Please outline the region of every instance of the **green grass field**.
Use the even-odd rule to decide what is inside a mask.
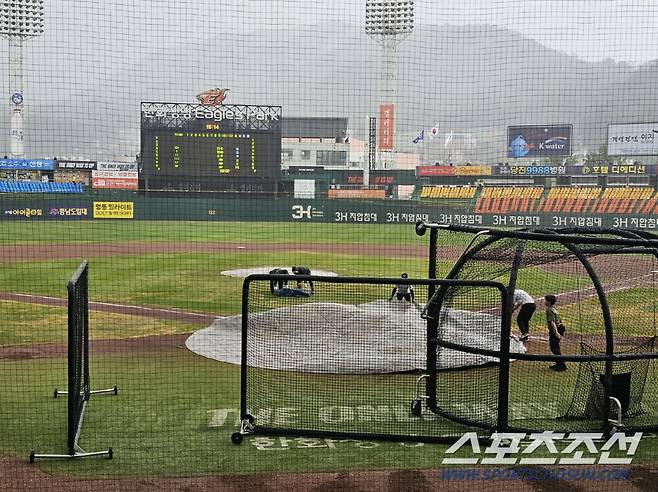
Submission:
[[[423,444],[370,442],[337,439],[247,438],[241,447],[230,444],[229,437],[236,430],[239,401],[239,367],[207,359],[189,352],[184,346],[154,351],[141,344],[141,336],[191,333],[200,325],[95,311],[91,313],[92,339],[133,339],[134,352],[92,355],[92,382],[95,389],[118,384],[120,395],[93,397],[79,444],[86,450],[114,447],[114,461],[41,462],[39,466],[56,473],[90,476],[200,476],[237,473],[322,471],[438,467],[447,446]],[[41,253],[29,261],[13,261],[10,254],[0,265],[0,290],[64,298],[66,283],[81,259],[48,259],[49,244],[139,242],[223,242],[239,244],[290,245],[285,251],[248,252],[237,249],[226,252],[141,253],[90,258],[90,300],[225,315],[239,314],[242,279],[219,275],[224,270],[282,264],[304,264],[344,275],[367,276],[395,276],[406,270],[413,277],[426,277],[427,261],[424,257],[360,255],[352,256],[340,251],[321,253],[295,247],[299,244],[427,245],[427,237],[417,238],[412,225],[259,224],[194,222],[3,222],[0,227],[0,246],[39,246]],[[444,430],[461,431],[426,414],[420,419],[409,418],[408,407],[414,393],[415,374],[376,376],[316,376],[252,370],[260,407],[256,409],[260,421],[277,426],[295,425],[369,432],[381,431],[432,435]],[[65,398],[52,399],[53,388],[66,385],[66,358],[52,357],[26,360],[0,359],[0,425],[5,429],[0,452],[25,459],[33,448],[40,452],[65,452]],[[63,343],[66,339],[66,312],[64,308],[1,300],[0,347],[50,342]],[[547,422],[556,415],[551,406],[556,394],[565,393],[565,379],[552,378],[545,368],[517,362],[512,371],[512,418],[522,419],[529,403],[545,409]],[[626,334],[651,334],[654,324],[654,310],[645,290],[639,287],[611,295],[616,306],[630,305],[636,314]],[[583,279],[533,268],[521,271],[519,281],[526,290],[537,297],[556,284],[569,291],[581,287]],[[571,328],[587,334],[600,330],[596,300],[591,299],[561,311]],[[650,443],[639,448],[636,461],[655,461],[658,449]],[[543,314],[539,311],[533,320],[533,332],[545,332]],[[466,377],[463,385],[449,388],[457,394],[473,392]],[[462,236],[446,236],[449,246],[466,245]],[[331,296],[318,292],[315,301],[332,301]],[[265,309],[272,301],[264,296],[256,300]],[[441,261],[440,274],[447,272],[452,262]],[[658,399],[655,385],[649,386],[647,396]],[[566,376],[570,382],[577,374],[575,369]],[[572,320],[582,320],[577,328]]]
[[[399,272],[405,270],[411,277],[426,278],[426,261],[421,258],[385,258],[370,256],[352,256],[340,253],[333,254],[293,251],[270,253],[201,253],[159,254],[92,258],[90,266],[94,280],[90,286],[90,300],[179,309],[220,314],[234,314],[240,312],[240,295],[243,279],[220,275],[225,270],[255,268],[260,266],[293,263],[312,265],[316,269],[332,271],[342,275],[354,276],[397,277]],[[0,282],[1,290],[61,297],[67,280],[80,261],[76,260],[43,260],[0,264]],[[553,283],[559,276],[561,284],[575,289],[579,281],[536,269],[521,273],[520,280],[532,294],[540,295],[543,291],[541,285]],[[446,273],[453,263],[443,260],[439,266],[440,274]]]
[[[285,244],[295,243],[370,244],[427,244],[427,235],[422,239],[415,234],[413,224],[347,224],[301,223],[288,222],[284,223],[167,221],[115,221],[101,222],[96,221],[44,222],[3,222],[0,244],[67,243],[71,242],[94,243],[108,243],[124,241],[192,241],[207,242],[218,241],[243,244],[254,243]],[[464,244],[463,236],[445,234],[453,243]]]
[[[393,458],[400,467],[436,467],[439,447],[432,445],[406,447],[396,443],[371,443],[310,441],[316,449],[299,447],[299,440],[250,438],[240,446],[231,445],[229,437],[235,430],[239,397],[239,371],[237,367],[201,358],[183,349],[144,356],[96,357],[93,366],[95,386],[118,384],[119,396],[96,397],[91,401],[80,445],[86,449],[100,449],[111,445],[116,453],[114,461],[90,460],[71,463],[42,462],[48,469],[68,473],[110,476],[181,476],[264,472],[277,470],[298,471],[314,471],[340,469],[376,469],[389,467]],[[11,426],[2,450],[26,458],[31,446],[40,451],[63,451],[62,439],[65,434],[65,400],[52,398],[52,389],[63,381],[65,367],[61,359],[0,364],[0,378],[10,378],[28,392],[13,392],[3,411],[3,418],[10,422],[22,421],[25,426]],[[276,419],[286,403],[282,402],[271,407]],[[38,383],[31,381],[29,374],[42,374]],[[22,443],[22,447],[5,445],[7,441]],[[32,410],[26,415],[24,406],[29,404]],[[53,416],[44,422],[43,415]],[[360,422],[365,429],[369,422]],[[386,403],[386,394],[380,397]]]
[[[56,473],[101,477],[142,476],[199,476],[222,474],[245,474],[278,471],[300,472],[400,468],[433,468],[439,465],[447,446],[438,444],[396,443],[342,439],[310,439],[252,436],[240,446],[231,445],[228,436],[237,429],[239,372],[237,367],[201,358],[182,348],[145,355],[102,356],[93,358],[94,387],[119,386],[119,396],[93,396],[86,419],[80,444],[86,450],[99,450],[112,446],[115,452],[114,460],[84,460],[72,462],[43,461],[38,465]],[[379,380],[383,390],[375,401],[362,402],[328,390],[321,377],[309,377],[299,384],[309,390],[324,385],[323,408],[306,405],[297,397],[297,407],[290,401],[273,401],[256,413],[260,423],[282,423],[303,422],[328,428],[358,431],[376,431],[394,428],[398,431],[435,433],[438,427],[445,429],[446,425],[426,414],[420,419],[410,418],[405,411],[413,377],[396,375],[372,377]],[[65,379],[65,362],[61,359],[0,363],[0,379],[12,380],[17,389],[4,396],[2,419],[11,423],[6,429],[1,451],[24,459],[33,448],[40,452],[64,452],[66,399],[52,399],[52,390]],[[363,387],[363,381],[342,377],[339,389],[346,393]],[[655,460],[655,447],[641,446],[635,461],[643,462]],[[345,406],[346,399],[353,405]]]

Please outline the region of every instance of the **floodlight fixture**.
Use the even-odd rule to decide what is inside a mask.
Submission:
[[[389,169],[394,166],[395,156],[394,131],[394,117],[397,98],[397,48],[401,41],[413,31],[414,23],[414,0],[366,0],[365,25],[365,33],[382,47],[382,66],[380,82],[380,114],[385,107],[385,112],[391,116],[387,119],[387,123],[390,127],[389,139],[386,147],[380,146],[379,158],[376,163],[378,168]]]
[[[12,37],[16,36],[21,37],[33,37],[42,34],[44,30],[44,11],[43,0],[0,0],[0,35]]]
[[[367,34],[372,37],[405,35],[412,32],[414,24],[414,2],[407,0],[366,0],[366,8],[365,29]]]
[[[10,126],[10,157],[19,159],[24,157],[23,122],[24,97],[23,90],[23,40],[41,35],[44,31],[44,0],[0,0],[0,35],[7,37],[9,41],[9,62]]]

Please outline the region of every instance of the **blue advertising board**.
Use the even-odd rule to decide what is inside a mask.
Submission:
[[[13,170],[54,170],[54,161],[51,159],[0,159],[0,169]]]
[[[507,139],[507,156],[513,158],[526,158],[560,156],[571,156],[572,125],[548,125],[544,126],[530,125],[523,126],[512,126],[508,127]]]

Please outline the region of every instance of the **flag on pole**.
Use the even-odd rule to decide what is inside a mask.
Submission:
[[[446,133],[445,136],[445,142],[444,147],[446,147],[446,149],[451,142],[453,138],[453,133],[451,130],[450,133]]]
[[[433,140],[439,133],[439,129],[438,124],[436,125],[430,129],[429,134],[430,134],[429,136],[430,140]]]
[[[424,129],[413,139],[413,143],[416,144],[417,144],[424,141]]]

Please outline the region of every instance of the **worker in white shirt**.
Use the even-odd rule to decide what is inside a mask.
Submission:
[[[529,336],[529,323],[536,309],[535,301],[528,293],[520,289],[515,289],[514,291],[512,312],[519,310],[519,313],[517,317],[517,323],[521,333],[520,340],[526,340]]]

